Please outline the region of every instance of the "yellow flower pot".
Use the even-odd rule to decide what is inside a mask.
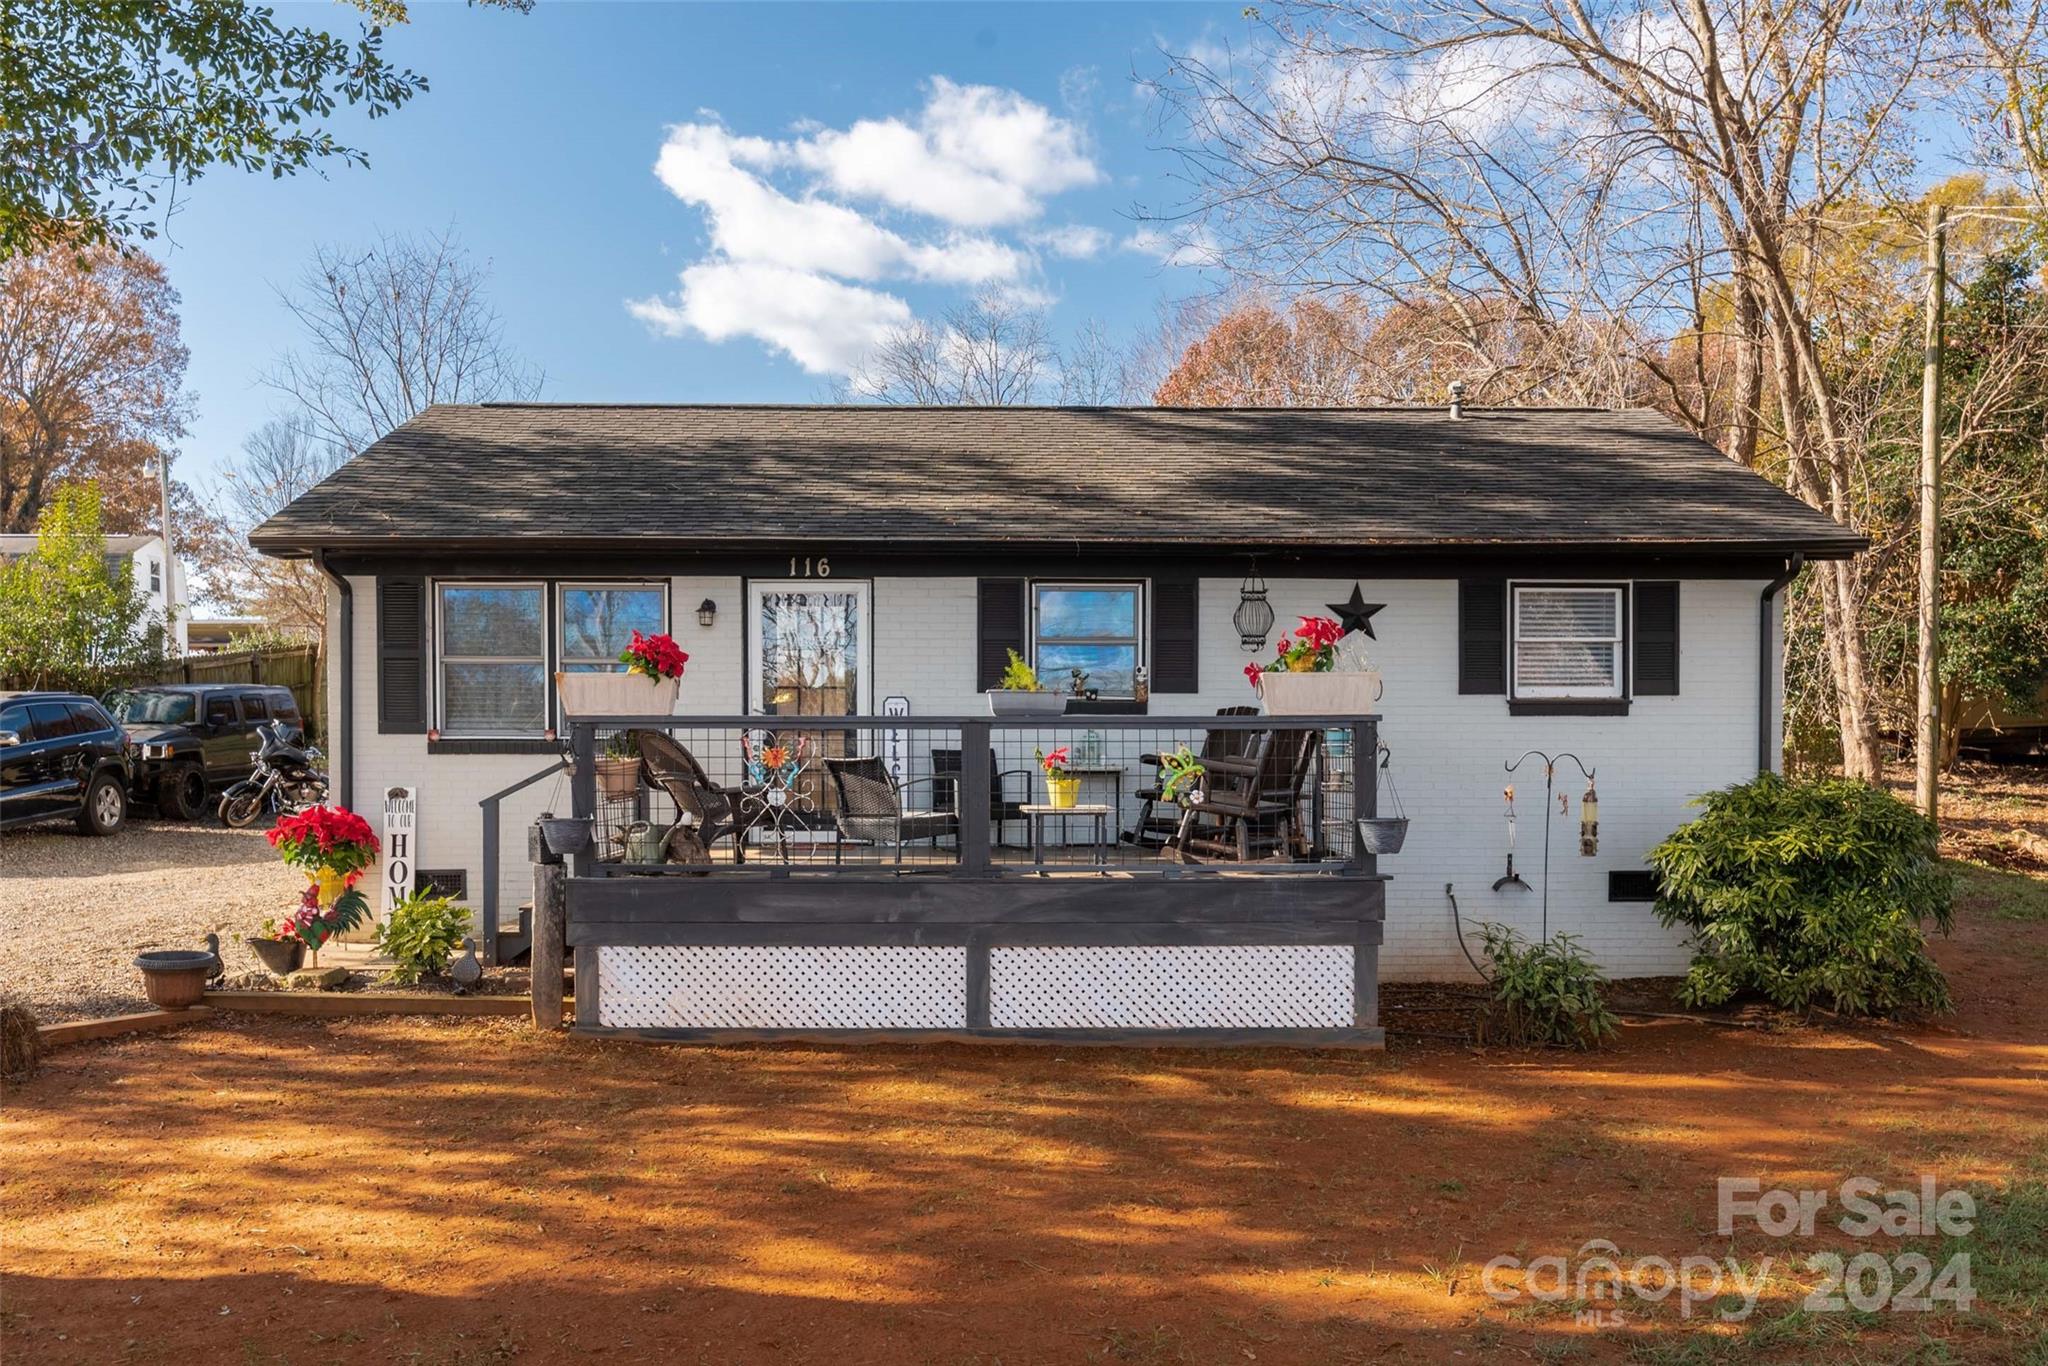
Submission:
[[[1080,778],[1070,775],[1063,776],[1050,774],[1046,777],[1049,799],[1048,804],[1055,809],[1070,809],[1076,806],[1078,802]]]

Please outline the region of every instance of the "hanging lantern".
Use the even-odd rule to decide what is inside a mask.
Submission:
[[[1592,857],[1598,854],[1598,797],[1589,775],[1588,785],[1582,797],[1580,817],[1580,851],[1582,856]]]
[[[1240,635],[1241,648],[1248,653],[1257,653],[1263,650],[1276,617],[1268,599],[1268,585],[1258,573],[1254,562],[1240,589],[1240,601],[1233,615],[1233,623]]]

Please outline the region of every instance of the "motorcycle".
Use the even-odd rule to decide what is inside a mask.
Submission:
[[[233,828],[245,828],[266,812],[296,813],[326,802],[328,790],[327,774],[315,766],[322,757],[320,749],[304,745],[296,731],[288,730],[282,721],[274,720],[258,729],[259,747],[252,755],[256,765],[250,776],[230,787],[221,797],[220,814],[225,824]]]

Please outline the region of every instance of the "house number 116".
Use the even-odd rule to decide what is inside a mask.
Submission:
[[[800,560],[792,555],[790,559],[789,578],[830,577],[829,558],[819,557],[814,560],[808,556]]]

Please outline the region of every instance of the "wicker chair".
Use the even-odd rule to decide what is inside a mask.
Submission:
[[[734,863],[745,863],[744,835],[750,822],[739,811],[737,787],[722,787],[712,782],[689,750],[662,731],[637,730],[630,732],[639,755],[643,779],[666,794],[677,808],[678,818],[667,835],[666,846],[680,862],[708,862],[711,847],[719,838],[732,837]]]
[[[1320,730],[1259,731],[1251,748],[1241,755],[1206,761],[1203,799],[1188,806],[1170,849],[1186,862],[1209,858],[1241,862],[1308,855],[1310,845],[1300,812],[1303,786],[1316,761],[1323,738]]]
[[[934,782],[930,778],[899,784],[878,756],[823,758],[836,797],[834,863],[842,862],[845,841],[851,839],[867,843],[894,845],[896,865],[902,865],[904,844],[916,840],[929,840],[935,848],[942,837],[959,838],[958,811],[905,810],[902,801],[903,790]]]

